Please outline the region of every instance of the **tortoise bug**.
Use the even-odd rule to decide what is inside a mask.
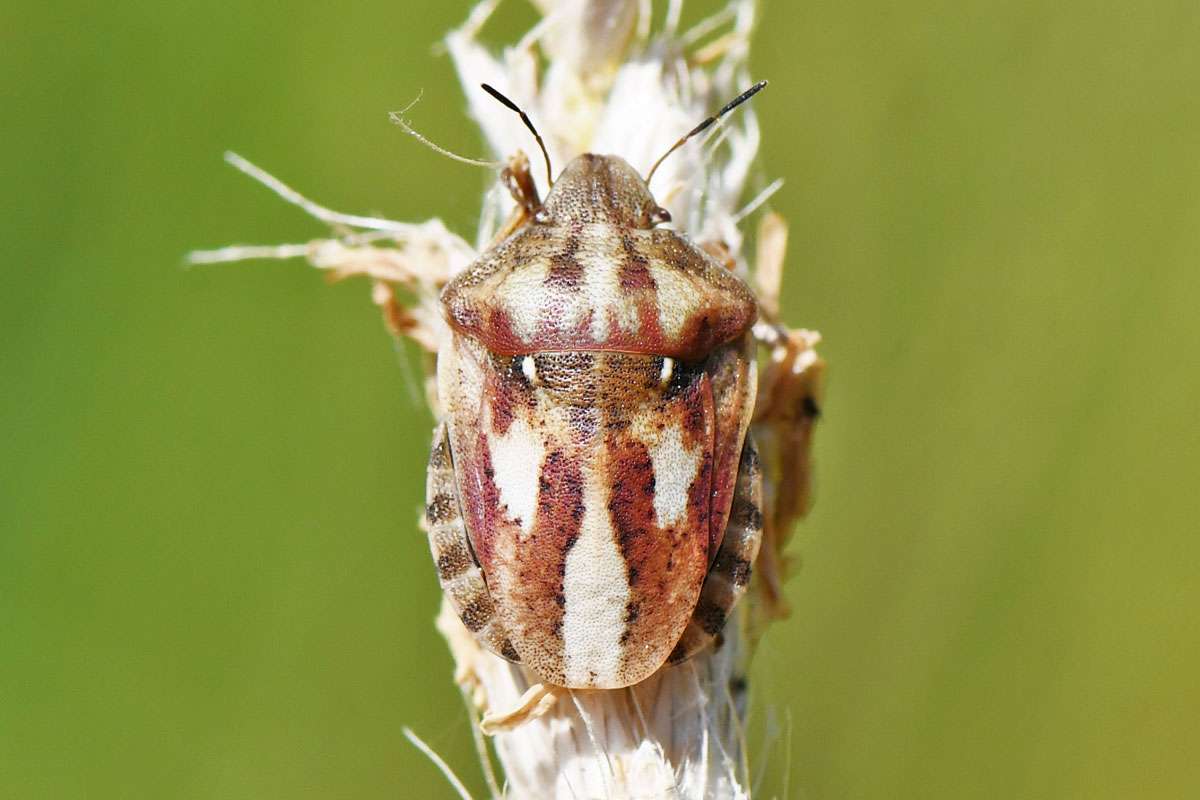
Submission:
[[[758,315],[755,298],[741,279],[684,235],[658,226],[670,219],[647,188],[659,159],[645,179],[618,156],[583,154],[568,164],[541,203],[525,166],[504,172],[518,202],[517,216],[494,245],[446,286],[440,298],[450,333],[438,352],[437,381],[445,416],[436,428],[428,467],[426,525],[441,587],[465,626],[489,650],[532,671],[543,682],[571,688],[619,688],[639,682],[667,663],[681,662],[713,641],[747,585],[762,535],[761,475],[749,425],[755,401],[756,373],[750,330]],[[764,86],[759,83],[678,141],[665,156]],[[499,100],[528,119],[507,99],[485,86]]]

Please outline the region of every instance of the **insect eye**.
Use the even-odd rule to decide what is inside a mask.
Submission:
[[[649,212],[649,220],[652,225],[656,225],[669,222],[672,220],[671,214],[667,209],[657,206]]]
[[[534,213],[533,218],[534,223],[541,224],[545,224],[551,221],[550,215],[544,208],[540,208]]]

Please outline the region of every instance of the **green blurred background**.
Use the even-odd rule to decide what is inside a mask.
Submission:
[[[478,790],[482,787],[445,647],[432,628],[438,587],[417,522],[430,420],[414,388],[415,366],[388,341],[361,281],[329,287],[298,262],[182,269],[184,251],[236,242],[304,241],[323,230],[220,162],[233,148],[334,208],[414,221],[436,215],[470,235],[484,176],[421,149],[385,118],[425,89],[412,119],[437,142],[478,152],[449,61],[430,46],[466,15],[466,4],[117,2],[7,5],[3,18],[3,304],[0,512],[0,797],[450,797],[447,785],[399,733],[411,724]],[[1200,791],[1198,391],[1200,387],[1200,7],[1193,2],[775,2],[767,5],[752,64],[773,86],[755,105],[765,132],[765,167],[789,181],[774,203],[793,225],[786,318],[823,331],[832,374],[818,444],[818,505],[795,545],[805,565],[788,589],[797,614],[771,631],[756,661],[756,730],[771,792],[806,798],[1190,797]],[[503,42],[534,21],[530,6],[510,0],[489,32]]]

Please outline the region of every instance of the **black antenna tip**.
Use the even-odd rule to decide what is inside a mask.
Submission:
[[[715,114],[707,118],[688,133],[688,137],[693,136],[705,130],[734,109],[748,100],[768,85],[768,80],[762,80],[744,91],[724,106]]]
[[[513,102],[493,87],[486,83],[480,83],[481,88],[505,107],[518,114],[522,122],[534,137],[544,157],[547,175],[547,185],[553,185],[553,174],[549,155],[542,138],[525,112]]]
[[[667,157],[691,138],[704,131],[715,123],[721,118],[740,105],[748,100],[765,87],[769,81],[763,80],[748,88],[724,106],[715,114],[708,117],[686,134],[655,162],[644,180],[648,185],[658,167]]]
[[[769,81],[767,80],[761,80],[744,92],[740,99],[742,101],[746,100],[756,94],[768,85]]]
[[[768,81],[762,80],[744,91],[724,106],[714,116],[716,119],[722,117],[740,105],[747,101],[768,85]]]
[[[492,97],[511,110],[521,114],[521,110],[513,102],[493,87],[486,83],[482,83],[480,87]]]

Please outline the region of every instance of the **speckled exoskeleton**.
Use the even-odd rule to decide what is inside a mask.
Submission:
[[[488,650],[528,668],[546,683],[573,688],[618,688],[639,682],[667,663],[681,662],[714,640],[747,585],[762,533],[761,478],[754,444],[747,433],[755,401],[756,373],[750,331],[757,317],[756,299],[739,277],[684,235],[661,226],[670,219],[639,174],[619,156],[586,154],[569,163],[540,203],[527,176],[508,172],[523,211],[498,242],[444,288],[441,299],[451,334],[438,352],[437,382],[445,417],[436,428],[428,471],[426,523],[442,589],[464,624]]]

